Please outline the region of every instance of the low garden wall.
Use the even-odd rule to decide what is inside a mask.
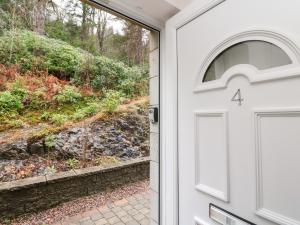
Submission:
[[[118,165],[112,166],[106,168],[100,167],[94,167],[58,173],[54,175],[30,178],[12,182],[0,184],[0,220],[6,218],[10,218],[27,213],[35,212],[52,207],[61,203],[66,202],[81,197],[113,189],[131,183],[149,178],[149,158],[141,158],[119,163]]]

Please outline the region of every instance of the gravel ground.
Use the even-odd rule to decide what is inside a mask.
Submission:
[[[131,196],[135,194],[145,192],[149,190],[149,181],[139,182],[111,191],[90,196],[81,198],[70,202],[64,203],[54,208],[48,210],[33,214],[22,216],[10,222],[4,223],[0,223],[0,225],[8,224],[15,225],[43,225],[50,224],[63,221],[65,217],[70,216],[68,217],[74,216],[80,213],[88,211],[111,203]]]

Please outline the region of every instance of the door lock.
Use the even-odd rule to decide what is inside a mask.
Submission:
[[[152,124],[154,124],[158,122],[159,118],[159,112],[158,107],[150,107],[149,110],[149,119]]]

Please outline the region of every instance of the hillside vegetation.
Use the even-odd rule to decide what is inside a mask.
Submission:
[[[99,55],[93,55],[79,48],[74,47],[69,44],[59,40],[46,37],[30,31],[22,30],[17,30],[13,31],[6,31],[0,38],[0,130],[5,130],[9,128],[29,126],[43,122],[61,125],[68,121],[76,121],[95,114],[100,111],[113,112],[123,100],[147,95],[148,89],[148,72],[146,68],[141,68],[136,66],[130,67],[121,62],[118,62]]]
[[[150,32],[134,22],[125,20],[79,0],[0,0],[0,182],[8,182],[29,177],[49,175],[62,171],[93,166],[105,166],[121,160],[149,156],[149,122],[148,118],[149,36]]]

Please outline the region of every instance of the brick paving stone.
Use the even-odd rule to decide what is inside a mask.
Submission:
[[[76,215],[71,217],[67,217],[65,220],[67,220],[63,222],[69,222],[70,223],[75,222],[73,223],[79,222],[82,218],[81,214]]]
[[[127,225],[123,223],[123,222],[119,222],[114,225]],[[147,225],[149,225],[148,223]]]
[[[127,215],[127,212],[123,210],[116,212],[115,214],[120,218]]]
[[[128,222],[127,221],[126,225],[141,225],[136,221],[133,220]]]
[[[110,211],[111,209],[107,207],[107,205],[104,206],[100,207],[99,206],[98,210],[103,213],[106,212]]]
[[[126,199],[129,201],[137,199],[133,196],[131,196]]]
[[[146,217],[142,214],[140,213],[137,214],[132,217],[137,221],[140,221]]]
[[[132,209],[134,208],[130,205],[127,205],[122,208],[127,211]]]
[[[102,219],[101,219],[95,222],[96,225],[109,225],[108,221],[104,218]]]
[[[121,221],[125,223],[126,224],[130,221],[134,220],[133,219],[131,216],[127,215],[122,217],[121,216]]]
[[[129,205],[133,207],[138,204],[140,203],[137,201],[133,201],[135,202],[129,202]]]
[[[138,211],[145,215],[149,214],[150,213],[150,209],[148,208],[143,208]]]
[[[137,199],[143,199],[143,196],[140,194],[136,194],[134,197]]]
[[[82,223],[86,221],[90,220],[90,217],[88,217],[82,216],[80,220],[79,219],[79,223]]]
[[[115,202],[111,202],[102,207],[82,213],[72,217],[66,217],[65,220],[60,224],[63,225],[124,225],[150,225],[150,219],[149,221],[150,211],[150,207],[149,192],[140,194],[136,194],[128,198],[120,200]]]
[[[123,199],[121,200],[120,200],[116,202],[114,202],[114,205],[117,206],[123,206],[127,204],[128,204],[128,200],[127,199]]]
[[[128,200],[129,204],[133,205],[131,204],[137,204],[139,201],[138,200],[134,198],[135,199],[132,199]]]
[[[122,211],[122,208],[117,206],[111,209],[114,213],[120,212],[118,211]]]
[[[88,219],[90,220],[86,220],[80,223],[80,225],[95,225],[95,224],[92,220]]]
[[[92,215],[91,214],[91,219],[94,221],[100,220],[100,219],[104,218],[103,214],[99,212],[97,213],[96,213]]]
[[[138,202],[141,204],[144,204],[148,203],[149,200],[144,199],[140,199]]]
[[[84,217],[89,217],[95,214],[99,213],[100,212],[96,209],[93,209],[93,210],[85,212],[81,214],[83,218]]]
[[[109,223],[113,225],[117,223],[117,222],[121,222],[121,220],[116,216],[113,217],[109,219],[108,220]]]
[[[111,211],[103,214],[104,218],[108,219],[115,216],[115,214]]]
[[[145,207],[141,204],[138,204],[134,206],[135,209],[139,210]]]
[[[140,221],[139,220],[140,225],[150,225],[150,220],[146,218],[144,219]]]
[[[81,223],[77,222],[63,221],[65,222],[60,223],[60,225],[78,225]],[[52,225],[53,225],[53,224],[52,223]]]
[[[130,209],[129,211],[128,209],[128,214],[133,216],[139,213],[139,211],[135,209]]]

